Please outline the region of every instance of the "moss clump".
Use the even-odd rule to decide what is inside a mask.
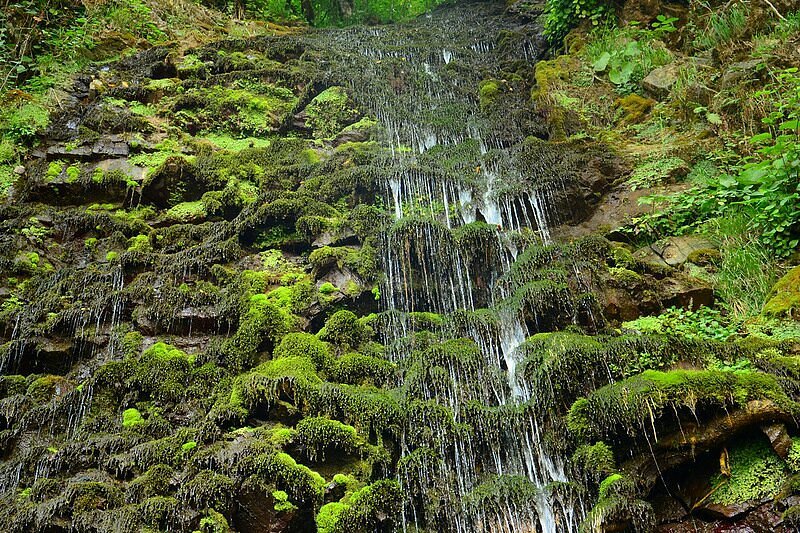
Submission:
[[[289,501],[289,496],[285,491],[275,490],[271,494],[275,503],[274,506],[274,510],[280,512],[290,511],[298,508]]]
[[[182,485],[177,494],[178,499],[198,510],[213,508],[224,512],[228,509],[231,503],[235,488],[234,482],[228,477],[209,470],[203,470],[186,483]]]
[[[479,102],[482,109],[486,110],[491,109],[502,94],[500,83],[498,80],[483,80],[479,86]]]
[[[349,507],[345,504],[340,502],[330,502],[321,507],[316,517],[317,533],[334,533],[338,530],[337,526],[342,514]]]
[[[289,333],[282,338],[280,344],[274,349],[273,358],[296,357],[308,357],[313,363],[317,370],[324,370],[329,367],[332,363],[328,345],[313,335],[308,333]]]
[[[252,474],[273,479],[280,490],[285,491],[292,500],[301,504],[310,504],[317,505],[321,502],[326,483],[324,478],[318,473],[304,465],[298,464],[292,456],[283,452],[269,452],[245,457],[240,465],[243,470]]]
[[[539,61],[536,65],[534,75],[536,83],[536,87],[531,94],[534,99],[540,99],[546,97],[555,89],[560,85],[569,81],[571,73],[575,71],[575,60],[569,56],[561,55],[552,60],[544,61]]]
[[[712,487],[721,484],[719,489],[711,496],[711,501],[726,505],[740,504],[745,502],[776,497],[788,475],[788,471],[784,463],[771,447],[766,439],[760,437],[737,442],[729,451],[729,462],[731,470],[731,477],[725,481],[720,475],[711,481]]]
[[[145,423],[145,421],[138,409],[132,408],[128,408],[123,413],[123,417],[122,426],[128,428],[132,428],[141,425]]]
[[[616,466],[613,450],[608,445],[601,441],[591,445],[583,445],[577,448],[572,457],[572,464],[579,468],[582,472],[590,476],[597,477],[609,474],[615,470]]]
[[[170,208],[165,214],[165,218],[171,222],[182,223],[196,222],[203,220],[207,216],[206,207],[202,201],[194,201],[190,202],[182,202]]]
[[[772,317],[784,317],[800,319],[800,265],[792,269],[775,284],[770,293],[762,311],[764,315]]]
[[[145,235],[138,235],[133,237],[128,240],[128,247],[127,251],[129,252],[148,253],[152,251],[152,246],[150,242],[149,236]]]
[[[278,401],[282,393],[288,393],[294,405],[302,406],[315,399],[315,393],[322,382],[321,378],[317,375],[315,366],[309,358],[304,356],[287,356],[264,363],[246,374],[238,378],[233,387],[230,396],[231,407],[235,408],[243,406],[270,405]]]
[[[317,518],[317,527],[319,532],[332,533],[336,531],[370,531],[375,530],[379,527],[389,529],[401,512],[402,492],[398,483],[392,480],[380,480],[344,497],[341,502],[335,502],[327,504],[321,508]]]
[[[617,281],[624,286],[629,286],[631,287],[636,285],[642,281],[641,275],[633,271],[623,267],[609,267],[609,274]]]
[[[339,291],[336,286],[329,282],[324,282],[318,289],[320,293],[325,296],[331,296],[335,293]]]
[[[503,475],[496,475],[472,489],[465,497],[465,502],[468,508],[487,511],[491,514],[501,512],[502,507],[510,503],[519,505],[521,510],[525,508],[524,502],[529,501],[537,496],[539,489],[535,484],[523,476]]]
[[[313,136],[322,139],[334,137],[345,126],[355,121],[358,114],[356,110],[352,108],[346,90],[341,87],[335,86],[326,89],[315,97],[306,108],[306,125],[313,130]]]
[[[168,465],[159,464],[150,468],[142,475],[134,479],[128,484],[126,492],[126,500],[130,502],[139,502],[155,496],[165,496],[169,494],[171,485],[175,472],[173,468]]]
[[[356,384],[370,383],[379,386],[384,386],[392,382],[397,373],[397,365],[382,358],[355,352],[350,352],[338,358],[328,371],[328,375],[331,380],[343,383]]]
[[[615,105],[620,111],[622,115],[621,124],[636,124],[642,121],[655,104],[654,100],[648,98],[644,98],[636,94],[632,93],[616,100]]]
[[[208,88],[193,88],[177,99],[173,105],[175,121],[188,129],[227,130],[243,136],[260,136],[274,132],[296,105],[298,99],[290,89],[265,83],[241,80],[233,87],[226,87],[218,85]]]
[[[239,327],[234,335],[225,342],[222,348],[222,353],[228,366],[241,370],[252,366],[256,361],[256,352],[265,340],[275,341],[287,333],[293,324],[293,320],[289,312],[278,305],[265,294],[255,294],[249,298],[249,305],[247,311],[241,319]]]
[[[55,375],[49,375],[38,378],[29,385],[27,389],[26,394],[30,399],[37,403],[45,403],[65,394],[74,388],[74,384],[64,377]]]
[[[346,348],[357,348],[371,337],[373,332],[369,327],[364,325],[352,311],[342,310],[335,313],[325,322],[325,326],[318,334],[319,338],[340,347]]]
[[[366,443],[357,434],[355,428],[337,421],[321,417],[308,417],[300,421],[295,428],[297,432],[296,438],[305,448],[310,460],[314,462],[324,462],[327,454],[334,451],[346,454],[353,454]]]
[[[675,370],[666,372],[649,370],[636,376],[600,388],[585,398],[580,398],[572,405],[567,418],[568,427],[574,433],[584,438],[613,438],[621,433],[632,435],[646,427],[645,422],[653,418],[657,418],[667,409],[694,408],[700,405],[723,407],[741,406],[752,400],[771,400],[791,414],[797,411],[797,404],[790,399],[774,376],[761,372],[746,370],[733,371],[719,370]]]
[[[631,480],[617,472],[606,477],[600,484],[598,501],[587,515],[580,529],[581,533],[593,533],[607,530],[606,526],[613,524],[627,526],[634,531],[651,531],[655,525],[655,518],[652,507],[649,503],[636,498],[636,484]]]

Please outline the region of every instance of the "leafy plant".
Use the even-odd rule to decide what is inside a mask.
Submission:
[[[724,340],[736,332],[737,326],[733,324],[717,310],[706,307],[701,307],[696,310],[671,307],[658,316],[641,317],[635,320],[623,323],[623,327],[643,333],[673,335],[694,338]]]
[[[598,26],[610,11],[608,5],[601,0],[548,0],[546,7],[545,34],[552,44],[561,41],[571,29],[577,26],[584,20],[590,21],[592,25]]]
[[[751,145],[760,146],[755,159],[741,164],[730,173],[721,175],[693,189],[674,195],[653,195],[640,199],[640,203],[662,208],[634,221],[633,233],[645,232],[655,238],[665,235],[691,232],[710,219],[728,217],[733,209],[740,211],[748,220],[749,225],[769,251],[779,257],[787,257],[800,243],[800,172],[800,79],[797,68],[791,68],[776,75],[774,81],[757,94],[769,98],[773,103],[773,111],[762,120],[768,130],[751,138]]]
[[[639,28],[637,24],[632,23],[623,28],[609,27],[602,27],[593,31],[585,49],[585,54],[595,73],[606,73],[610,82],[616,86],[623,93],[634,91],[638,83],[654,68],[666,64],[672,60],[672,54],[658,39],[667,33],[675,30],[673,23],[677,19],[661,17],[661,22],[657,22],[649,29]]]

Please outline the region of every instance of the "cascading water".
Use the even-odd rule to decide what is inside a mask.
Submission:
[[[469,319],[454,328],[454,336],[470,338],[478,346],[481,363],[437,359],[435,347],[426,351],[423,365],[429,372],[416,388],[415,376],[406,376],[406,383],[419,410],[403,438],[400,480],[407,493],[403,529],[410,531],[436,524],[454,531],[574,532],[583,513],[580,501],[551,490],[551,485],[567,481],[561,461],[549,455],[542,442],[540,422],[527,404],[530,397],[518,381],[516,348],[531,334],[519,313],[502,303],[513,295],[499,280],[516,258],[518,237],[547,244],[550,239],[548,224],[555,216],[547,205],[558,180],[546,181],[546,164],[531,165],[522,157],[524,129],[516,119],[491,117],[477,97],[480,81],[508,61],[522,61],[531,69],[536,28],[512,25],[493,4],[476,9],[464,6],[441,11],[403,31],[355,28],[331,35],[342,48],[341,64],[361,70],[358,76],[331,80],[348,85],[360,106],[376,116],[383,129],[382,143],[387,145],[385,195],[396,222],[383,239],[385,282],[381,292],[383,305],[392,317],[385,332],[386,344],[415,335],[415,328],[407,313],[424,311],[453,316],[461,313],[474,314],[479,307],[477,297],[497,315],[499,327],[490,327]],[[489,227],[492,253],[475,268],[453,237],[455,231],[478,220]],[[482,483],[493,475],[498,483],[522,483],[535,489],[532,499],[510,497],[489,509],[468,503],[480,497]],[[439,517],[426,516],[424,500],[440,493],[453,495]],[[456,429],[446,429],[426,402],[437,402],[452,411]],[[417,424],[439,432],[432,447],[416,447]],[[397,361],[414,361],[412,343],[395,343],[390,356]],[[467,421],[474,400],[489,408]],[[489,411],[503,421],[499,426],[484,418]],[[472,435],[458,429],[470,421],[474,428]],[[505,384],[495,378],[505,375]]]

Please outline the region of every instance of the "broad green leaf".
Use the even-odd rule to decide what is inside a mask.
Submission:
[[[594,72],[600,72],[604,71],[607,67],[610,59],[611,59],[611,55],[607,52],[603,52],[603,53],[593,65]]]
[[[765,132],[751,137],[750,142],[754,144],[760,144],[765,143],[771,140],[772,136],[770,132]]]

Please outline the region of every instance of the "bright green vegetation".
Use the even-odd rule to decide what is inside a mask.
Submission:
[[[761,438],[755,438],[738,443],[729,452],[729,458],[731,473],[730,479],[724,479],[720,476],[711,481],[714,485],[721,484],[721,488],[712,495],[713,501],[724,504],[732,504],[765,498],[774,498],[779,492],[788,476],[788,470],[783,460],[774,452],[765,439]]]

